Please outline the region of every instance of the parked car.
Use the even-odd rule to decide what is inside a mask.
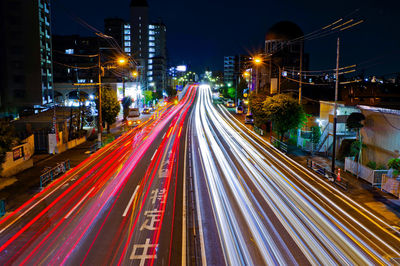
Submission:
[[[235,103],[231,100],[228,100],[226,103],[226,107],[235,107]]]
[[[130,108],[129,111],[128,117],[139,117],[140,115],[140,113],[139,108]]]
[[[254,119],[252,114],[248,114],[250,115],[246,115],[245,118],[245,124],[254,124]]]
[[[150,108],[144,108],[142,112],[144,114],[150,114]]]
[[[236,114],[243,114],[243,107],[241,106],[237,106],[236,109]]]

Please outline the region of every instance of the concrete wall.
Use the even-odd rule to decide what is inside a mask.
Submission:
[[[367,109],[361,107],[362,112],[366,118],[361,133],[363,139],[363,143],[367,145],[367,149],[363,149],[363,154],[362,158],[364,165],[370,161],[375,161],[378,165],[381,164],[387,165],[388,160],[392,158],[396,158],[400,156],[400,111],[397,115],[395,112],[391,113],[386,113],[377,109]]]
[[[58,154],[63,152],[67,150],[75,147],[85,142],[86,141],[86,137],[84,137],[77,139],[72,140],[68,142],[61,142],[57,143],[56,137],[55,134],[48,134],[49,140],[49,153],[52,154]]]
[[[16,174],[17,173],[29,168],[33,166],[33,161],[31,158],[34,153],[34,137],[32,134],[31,136],[24,140],[24,144],[17,146],[12,149],[12,151],[6,153],[6,157],[5,161],[2,166],[2,170],[1,175],[3,177],[8,177]],[[20,149],[22,146],[23,152],[23,157],[16,160],[14,160],[14,151]]]

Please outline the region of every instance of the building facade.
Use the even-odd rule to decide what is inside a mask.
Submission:
[[[131,44],[131,56],[140,64],[139,71],[139,78],[143,88],[148,88],[148,84],[147,75],[148,71],[149,51],[149,10],[148,4],[146,0],[132,0],[130,4],[130,22]]]
[[[238,55],[234,56],[225,56],[224,59],[224,81],[225,85],[230,85],[234,87],[237,87],[241,79],[243,72],[247,69],[250,62],[251,62],[251,58],[250,56],[242,55]]]
[[[1,1],[0,16],[0,31],[1,35],[4,39],[0,45],[0,50],[2,61],[0,73],[1,98],[0,105],[1,111],[4,116],[14,116],[25,109],[39,108],[53,104],[53,70],[52,59],[51,26],[50,0],[34,0],[30,1],[14,0],[5,0]]]
[[[149,24],[149,48],[148,71],[147,76],[149,84],[149,88],[160,93],[166,88],[167,78],[167,62],[166,39],[166,26],[161,22],[157,23]]]

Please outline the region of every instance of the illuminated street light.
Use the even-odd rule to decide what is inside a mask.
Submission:
[[[262,63],[262,59],[259,57],[255,57],[254,59],[253,57],[253,62],[257,65],[261,64]]]
[[[124,58],[122,57],[118,59],[118,64],[123,65],[128,61]]]
[[[250,73],[247,71],[246,70],[243,74],[243,75],[245,78],[250,77]]]
[[[132,72],[132,75],[135,79],[138,75],[138,70],[137,72],[136,70]]]

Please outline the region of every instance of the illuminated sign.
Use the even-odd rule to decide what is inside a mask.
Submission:
[[[181,65],[176,67],[177,71],[182,72],[186,72],[187,70],[187,66],[185,65]]]
[[[22,145],[21,147],[19,147],[13,150],[13,160],[15,161],[19,159],[24,157],[24,150]]]

